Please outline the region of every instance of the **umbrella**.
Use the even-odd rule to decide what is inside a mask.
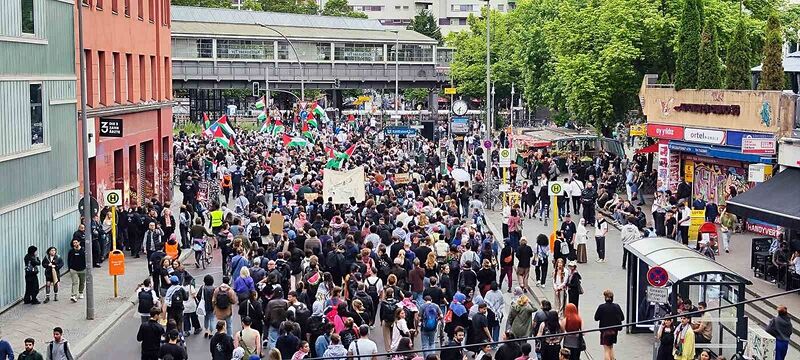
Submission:
[[[457,168],[452,170],[451,175],[456,181],[461,182],[468,182],[471,180],[471,176],[469,174],[466,170],[459,168]]]

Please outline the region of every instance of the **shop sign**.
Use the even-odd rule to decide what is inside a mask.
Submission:
[[[674,140],[684,140],[684,128],[679,126],[664,125],[658,124],[647,124],[646,132],[648,136],[656,138]]]
[[[714,144],[716,145],[723,144],[725,140],[725,131],[721,130],[700,129],[692,128],[686,128],[684,131],[684,140],[692,142],[708,144]]]
[[[670,188],[669,167],[670,156],[670,152],[668,144],[664,143],[658,143],[658,162],[657,171],[658,173],[657,178],[665,187]]]
[[[684,179],[685,179],[687,183],[692,183],[694,179],[693,180],[694,172],[694,162],[692,161],[685,161],[684,164]]]
[[[759,139],[773,139],[776,137],[772,134],[764,133],[759,133],[747,132],[728,130],[726,136],[725,145],[738,148],[742,146],[742,140],[746,138]]]
[[[743,138],[741,147],[742,153],[751,154],[770,155],[774,155],[776,152],[776,140],[773,138],[769,139],[747,138]]]
[[[759,163],[757,164],[750,164],[748,167],[748,181],[758,183],[763,182],[770,178],[772,173],[772,165]]]
[[[700,227],[705,223],[705,209],[701,210],[691,210],[690,219],[690,223],[688,232],[689,240],[692,241],[697,239]]]
[[[791,143],[787,142],[782,142],[779,148],[778,155],[778,160],[779,164],[783,166],[794,167],[800,167],[800,144],[795,142]]]
[[[761,221],[753,219],[747,219],[746,226],[747,231],[752,232],[757,234],[771,237],[776,238],[783,234],[783,228],[779,226]]]
[[[631,125],[629,132],[630,137],[631,136],[645,136],[647,132],[646,129],[646,125],[644,124],[638,124],[636,125]]]
[[[739,105],[723,105],[701,104],[683,103],[679,105],[674,107],[674,110],[681,112],[688,112],[704,114],[727,115],[739,116],[741,112],[741,109]]]

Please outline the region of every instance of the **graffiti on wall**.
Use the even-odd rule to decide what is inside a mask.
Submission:
[[[730,193],[729,189],[732,186],[740,193],[748,190],[752,183],[747,182],[747,170],[739,167],[703,163],[697,162],[694,168],[693,196],[697,197],[698,195],[704,200],[708,202],[712,200],[720,206],[724,206]]]

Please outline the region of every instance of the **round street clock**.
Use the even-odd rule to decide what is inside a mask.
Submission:
[[[465,101],[461,100],[456,100],[452,105],[452,111],[455,115],[459,116],[463,116],[467,114],[468,109],[468,105]]]

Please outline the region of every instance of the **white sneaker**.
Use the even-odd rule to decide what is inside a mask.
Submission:
[[[73,303],[77,302],[77,298],[75,296],[71,296],[73,297],[70,297],[70,299]]]
[[[82,293],[78,295],[79,300],[80,299],[84,299],[84,293],[83,295]]]

